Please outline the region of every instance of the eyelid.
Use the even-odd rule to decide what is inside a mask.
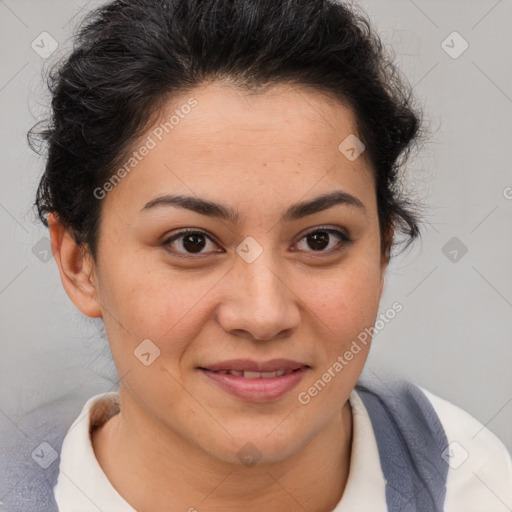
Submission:
[[[352,240],[348,233],[345,229],[338,226],[332,225],[320,225],[318,226],[314,226],[313,228],[309,228],[299,235],[299,240],[312,233],[319,231],[325,231],[334,233],[338,233],[348,240]]]

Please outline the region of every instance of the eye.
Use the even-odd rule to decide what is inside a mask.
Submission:
[[[170,248],[171,252],[175,253],[179,256],[183,256],[199,254],[203,254],[213,251],[208,251],[208,247],[213,248],[217,246],[207,234],[201,231],[193,229],[186,229],[188,230],[183,230],[173,235],[162,242],[163,246]],[[212,252],[222,252],[222,250],[215,250]]]
[[[214,249],[219,246],[214,242],[212,238],[204,232],[196,229],[187,229],[179,232],[173,235],[162,242],[162,246],[168,248],[171,252],[180,257],[187,257],[195,255],[203,255],[213,252],[223,252],[222,249]],[[329,253],[341,250],[352,241],[343,231],[337,229],[320,227],[308,233],[302,237],[296,245],[304,245],[297,250],[305,250],[306,252]]]
[[[343,231],[337,229],[321,227],[311,231],[301,238],[297,244],[298,245],[303,244],[302,250],[306,250],[306,252],[314,252],[329,253],[340,250],[352,241]]]

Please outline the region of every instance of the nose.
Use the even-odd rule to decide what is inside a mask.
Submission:
[[[300,323],[301,319],[299,299],[293,291],[293,285],[282,271],[278,270],[269,251],[264,251],[254,262],[248,263],[241,258],[237,258],[233,268],[226,278],[224,284],[225,288],[222,302],[217,310],[219,323],[226,332],[240,336],[247,336],[257,340],[270,340],[283,335],[288,335],[296,329]]]

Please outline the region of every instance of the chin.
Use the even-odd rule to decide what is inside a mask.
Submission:
[[[252,430],[234,435],[228,446],[223,445],[221,439],[217,447],[212,443],[204,447],[213,457],[229,464],[243,465],[249,467],[256,465],[280,463],[292,457],[304,447],[315,434],[309,436],[304,432],[292,431],[285,429],[278,433],[279,427],[279,421],[270,428],[260,429],[256,432]]]

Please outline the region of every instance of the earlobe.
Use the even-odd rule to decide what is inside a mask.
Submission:
[[[94,263],[88,251],[79,246],[75,241],[69,229],[63,226],[55,214],[51,213],[48,216],[48,221],[52,245],[52,251],[58,267],[63,287],[73,303],[83,314],[89,317],[102,317],[101,308],[97,301],[97,291],[94,278]]]

